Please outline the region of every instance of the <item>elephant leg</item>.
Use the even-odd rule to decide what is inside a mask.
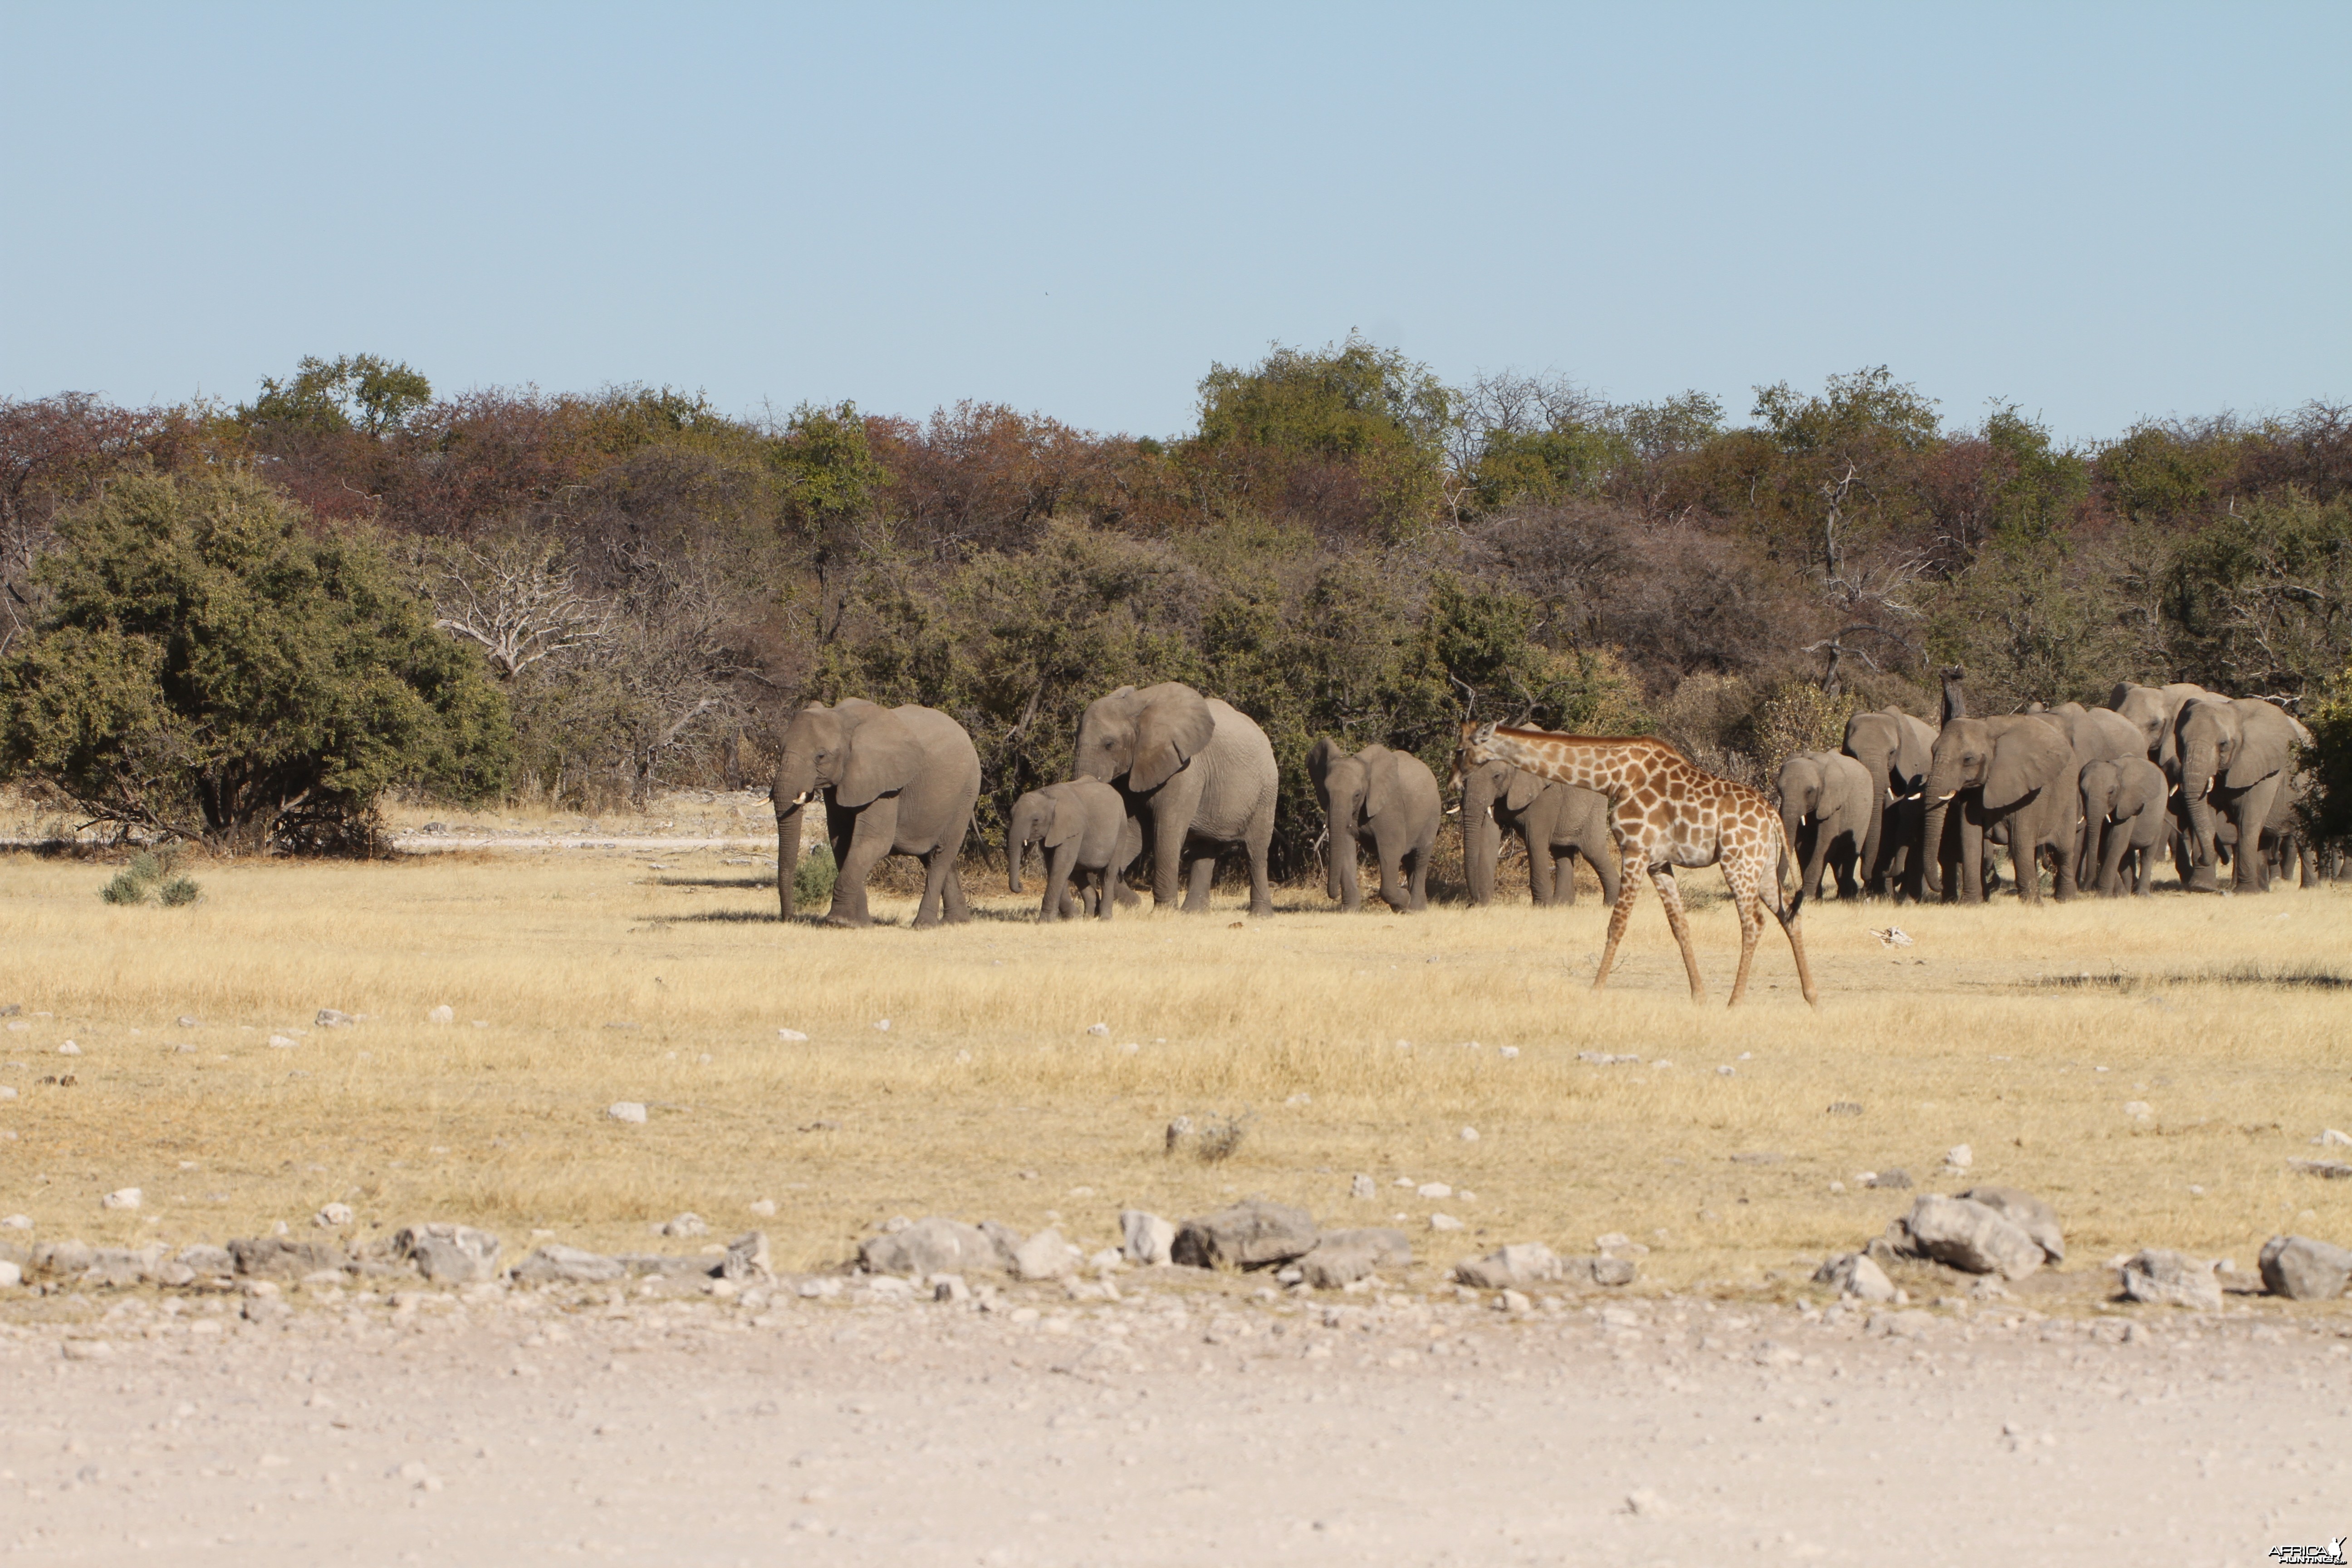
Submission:
[[[1408,907],[1416,912],[1427,909],[1426,881],[1433,854],[1433,842],[1417,845],[1409,852],[1410,874],[1408,884]]]
[[[1047,850],[1046,883],[1038,918],[1041,923],[1072,919],[1071,875],[1078,847],[1075,839]]]
[[[1828,836],[1822,825],[1817,820],[1800,831],[1804,835],[1802,868],[1800,885],[1803,901],[1810,902],[1818,899],[1822,871],[1828,850]]]
[[[870,924],[866,882],[876,864],[888,852],[894,841],[898,802],[895,796],[886,796],[848,816],[852,826],[845,844],[836,849],[838,868],[832,905],[825,919],[828,925],[852,927]]]
[[[1604,900],[1613,906],[1619,896],[1622,873],[1621,858],[1612,853],[1590,850],[1583,852],[1601,885]]]
[[[1191,863],[1188,891],[1181,908],[1185,913],[1207,912],[1217,857],[1211,853],[1196,857]]]
[[[1244,838],[1251,891],[1250,913],[1253,918],[1265,918],[1274,913],[1267,864],[1274,827],[1273,805],[1270,800],[1245,827]]]
[[[1577,898],[1574,852],[1562,853],[1558,846],[1547,846],[1546,858],[1552,881],[1553,903],[1572,908]]]
[[[1637,899],[1639,887],[1648,869],[1646,852],[1630,847],[1622,851],[1619,894],[1613,903],[1603,952],[1597,970],[1593,986],[1596,991],[1603,988],[1631,917],[1633,903]]]
[[[803,827],[803,807],[794,807],[778,816],[778,889],[782,920],[791,921],[795,913],[794,879],[800,857],[800,843]]]
[[[1333,836],[1328,849],[1331,884],[1342,912],[1355,912],[1361,905],[1360,847],[1352,828]]]
[[[1673,865],[1669,863],[1650,868],[1650,879],[1657,890],[1682,956],[1694,1001],[1702,1002],[1705,998],[1704,987],[1691,941],[1686,915],[1681,901]]]
[[[1375,846],[1381,878],[1380,896],[1392,910],[1402,913],[1409,908],[1409,900],[1403,887],[1402,861],[1406,847],[1391,833],[1384,833],[1375,826]]]
[[[1983,902],[1986,897],[1982,867],[1985,850],[1983,826],[1968,816],[1964,816],[1961,829],[1961,854],[1959,872],[1960,900],[1963,904]]]
[[[1091,881],[1094,904],[1091,913],[1097,921],[1108,921],[1113,917],[1117,901],[1112,895],[1112,881],[1106,868],[1087,872]]]
[[[1182,850],[1189,829],[1189,811],[1181,822],[1174,820],[1176,806],[1174,802],[1162,803],[1155,801],[1150,838],[1152,890],[1155,907],[1168,907],[1179,904],[1183,867]]]
[[[1857,873],[1859,852],[1850,834],[1845,834],[1832,847],[1829,862],[1834,878],[1839,900],[1843,902],[1859,899],[1862,895],[1862,887]]]
[[[1526,850],[1532,903],[1538,907],[1549,907],[1559,900],[1558,872],[1557,863],[1549,845],[1539,841],[1543,836],[1523,826],[1523,837]]]
[[[968,816],[952,833],[942,837],[939,852],[941,863],[940,880],[940,918],[947,924],[967,923],[972,917],[958,867],[962,845],[969,832],[970,820]]]

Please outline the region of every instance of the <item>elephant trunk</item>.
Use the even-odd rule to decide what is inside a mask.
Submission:
[[[1868,895],[1875,897],[1886,891],[1885,872],[1881,864],[1888,795],[1888,768],[1882,766],[1874,771],[1874,784],[1869,793],[1869,810],[1859,861],[1862,879]]]
[[[786,797],[781,794],[781,779],[777,802],[781,808],[778,812],[778,889],[781,916],[787,921],[794,917],[794,881],[798,864],[803,820],[803,809],[796,805],[786,806]]]
[[[1492,901],[1500,847],[1500,830],[1493,816],[1491,794],[1481,788],[1475,777],[1465,784],[1461,818],[1465,854],[1465,871],[1472,904],[1483,906]]]
[[[1006,838],[1010,893],[1018,894],[1025,892],[1023,878],[1023,870],[1029,842],[1025,823],[1016,819],[1008,826]]]
[[[2215,782],[2215,749],[2209,742],[2190,745],[2181,756],[2179,791],[2189,819],[2192,847],[2192,889],[2209,891],[2216,883],[2215,868],[2218,864],[2216,838],[2217,812],[2209,795]]]

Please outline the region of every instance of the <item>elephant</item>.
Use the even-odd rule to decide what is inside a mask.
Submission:
[[[2088,709],[2071,701],[2046,711],[2066,729],[2080,767],[2100,759],[2116,762],[2146,756],[2146,742],[2137,722],[2108,708]],[[2098,851],[2091,846],[2091,823],[2086,816],[2075,853],[2074,879],[2077,889],[2089,887],[2094,879]]]
[[[1528,858],[1531,898],[1534,905],[1573,904],[1577,896],[1571,856],[1581,856],[1599,879],[1605,901],[1613,906],[1619,895],[1622,860],[1613,840],[1607,797],[1580,785],[1544,779],[1496,760],[1473,766],[1464,776],[1461,805],[1466,877],[1471,904],[1484,906],[1492,900],[1503,832],[1507,829],[1521,836]]]
[[[968,733],[948,714],[913,704],[889,710],[854,697],[832,708],[812,704],[796,715],[786,731],[772,793],[779,830],[778,889],[782,917],[792,919],[803,810],[812,799],[822,798],[837,872],[827,925],[862,926],[869,923],[866,879],[884,855],[909,854],[922,858],[928,874],[914,925],[918,930],[971,918],[955,863],[971,822],[982,776],[977,752]]]
[[[2079,780],[2088,866],[2099,895],[2115,898],[2127,891],[2143,897],[2150,891],[2156,861],[2171,835],[2172,820],[2167,806],[2169,786],[2160,768],[2143,755],[2120,760],[2099,758],[2082,765]],[[2077,872],[2078,887],[2084,885],[2082,871]]]
[[[1859,897],[1856,866],[1867,838],[1873,805],[1880,792],[1866,766],[1852,756],[1822,750],[1795,752],[1783,763],[1776,781],[1775,796],[1790,851],[1800,869],[1800,906],[1817,898],[1824,864],[1832,869],[1841,900]]]
[[[1860,874],[1868,896],[1920,899],[1923,886],[1923,858],[1916,852],[1925,809],[1921,795],[1936,732],[1923,721],[1892,706],[1881,711],[1855,713],[1847,724],[1842,751],[1865,767],[1873,781],[1869,820],[1861,847]]]
[[[1957,717],[1941,729],[1931,750],[1921,842],[1930,889],[1951,900],[1978,903],[1985,898],[1982,867],[1986,842],[2005,842],[2010,849],[2021,900],[2040,902],[2039,864],[2043,849],[2053,853],[2056,898],[2072,899],[2080,829],[2079,765],[2071,738],[2059,715],[2032,713],[1981,719]],[[1956,889],[1949,878],[1956,867],[1960,879]]]
[[[2187,885],[2190,891],[2217,891],[2215,825],[2217,815],[2226,816],[2236,831],[2240,850],[2234,857],[2233,890],[2242,893],[2268,890],[2269,875],[2261,840],[2292,769],[2296,744],[2308,740],[2308,731],[2281,708],[2261,700],[2200,697],[2184,704],[2176,721],[2174,742],[2179,759],[2179,785],[2196,847]]]
[[[2143,740],[2143,753],[2164,769],[2170,783],[2178,783],[2178,754],[2175,743],[2175,727],[2180,710],[2190,700],[2221,696],[2191,682],[2173,683],[2158,689],[2124,681],[2116,684],[2110,694],[2107,706],[2137,729]]]
[[[1139,835],[1127,816],[1125,804],[1117,790],[1098,780],[1084,779],[1055,784],[1018,797],[1007,821],[1007,855],[1010,891],[1023,893],[1023,868],[1032,847],[1044,847],[1048,875],[1039,921],[1052,921],[1082,912],[1110,920],[1117,901],[1112,889],[1140,848]]]
[[[1354,912],[1363,903],[1359,883],[1359,838],[1367,828],[1372,837],[1381,876],[1380,897],[1393,910],[1405,913],[1426,908],[1426,878],[1444,809],[1434,773],[1416,755],[1374,744],[1350,755],[1328,737],[1318,740],[1307,754],[1307,766],[1328,823],[1327,890],[1346,911]]]
[[[1186,912],[1205,912],[1218,850],[1237,844],[1247,852],[1253,916],[1269,915],[1273,907],[1266,867],[1279,779],[1272,746],[1259,725],[1222,700],[1208,699],[1188,685],[1170,681],[1139,689],[1127,685],[1088,705],[1080,721],[1073,776],[1097,778],[1119,788],[1129,816],[1147,830],[1155,905],[1176,903],[1181,870],[1190,854],[1190,886],[1181,906]]]

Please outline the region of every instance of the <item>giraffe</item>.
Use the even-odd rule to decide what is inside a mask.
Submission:
[[[1800,926],[1801,889],[1784,903],[1779,871],[1788,848],[1779,814],[1762,792],[1700,771],[1670,744],[1651,738],[1586,737],[1464,721],[1454,781],[1477,763],[1497,759],[1539,777],[1577,784],[1609,799],[1612,831],[1624,867],[1593,989],[1604,987],[1645,873],[1657,891],[1682,955],[1694,1001],[1706,997],[1674,869],[1719,864],[1739,915],[1741,955],[1729,1000],[1735,1006],[1744,997],[1769,889],[1773,910],[1790,943],[1804,998],[1819,1005]]]

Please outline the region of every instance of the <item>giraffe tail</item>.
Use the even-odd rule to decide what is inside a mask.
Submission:
[[[1772,879],[1775,911],[1784,924],[1798,918],[1803,900],[1802,878],[1796,870],[1785,831],[1775,814],[1773,830],[1778,847],[1776,868]]]

